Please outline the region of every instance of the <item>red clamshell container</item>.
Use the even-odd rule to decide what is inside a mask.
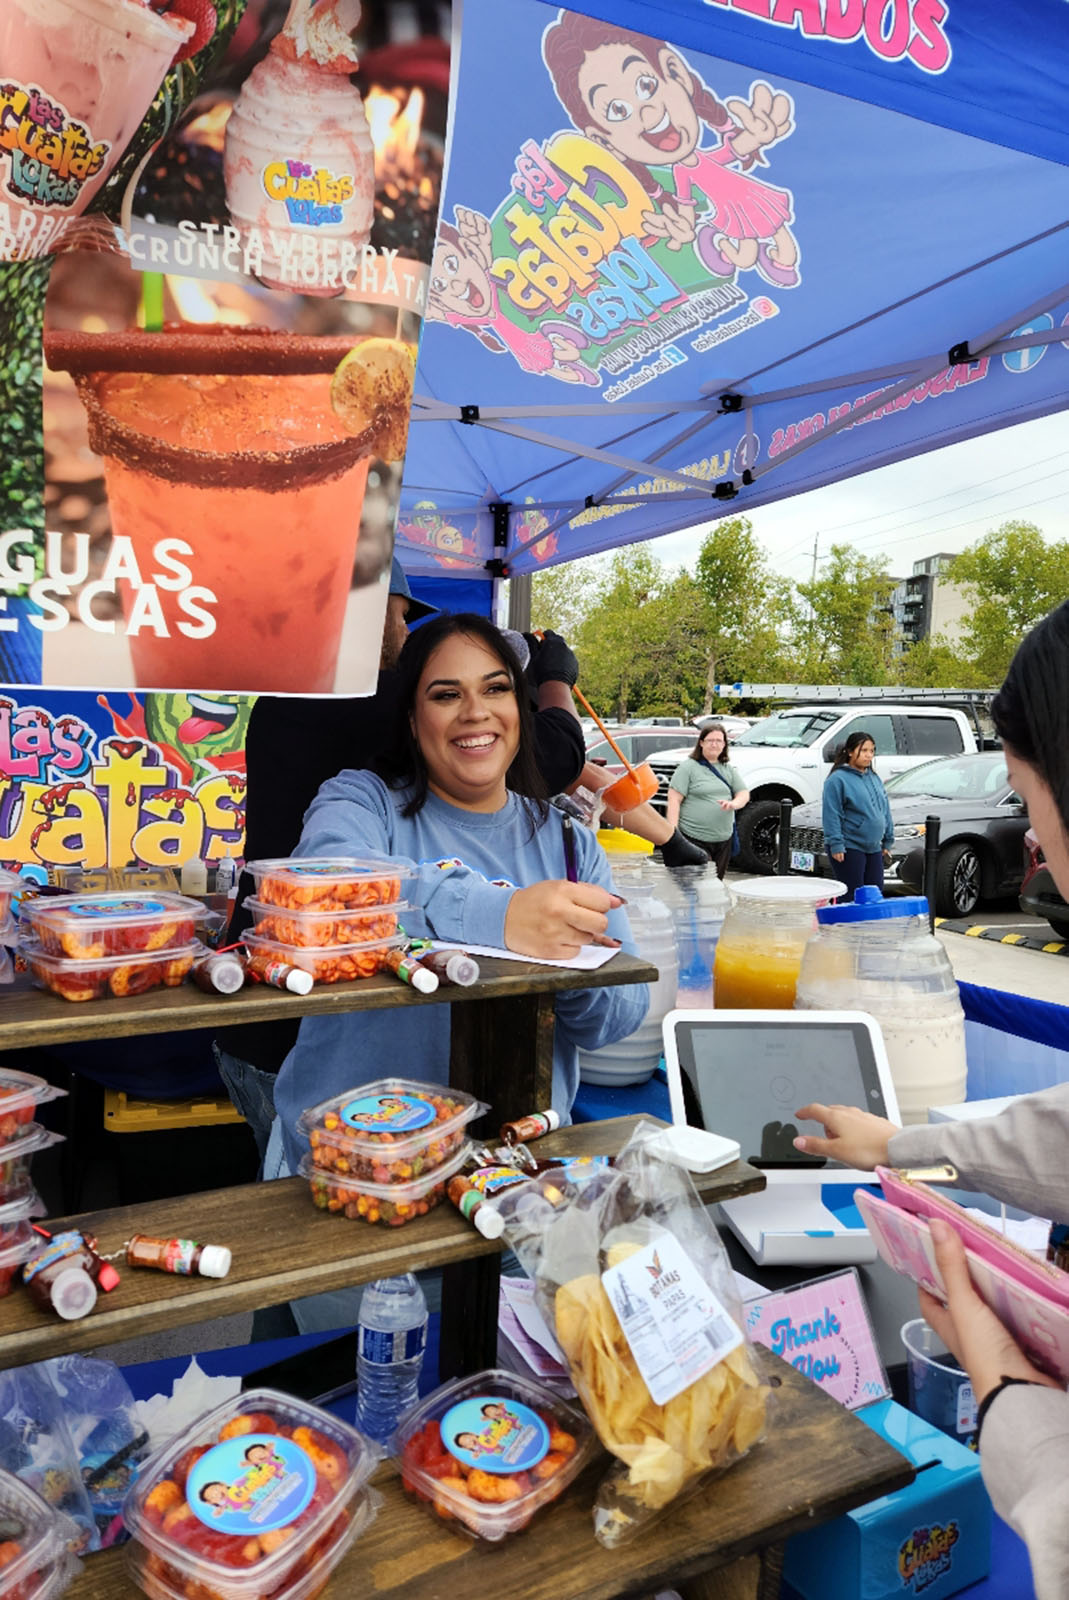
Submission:
[[[403,1488],[435,1516],[482,1540],[496,1542],[522,1531],[542,1508],[560,1496],[587,1463],[595,1448],[594,1432],[586,1416],[535,1380],[497,1369],[453,1380],[422,1400],[401,1419],[392,1446],[401,1469]]]
[[[31,1187],[29,1173],[32,1156],[42,1150],[64,1141],[65,1135],[52,1132],[35,1123],[29,1123],[22,1138],[0,1150],[0,1205],[21,1198]]]
[[[52,1086],[44,1078],[0,1066],[0,1158],[6,1153],[8,1148],[29,1135],[35,1126],[33,1120],[37,1106],[66,1095],[66,1090]]]
[[[238,1395],[194,1422],[144,1463],[122,1509],[131,1536],[126,1558],[136,1584],[156,1600],[312,1600],[355,1538],[373,1519],[377,1502],[365,1486],[380,1457],[378,1449],[354,1429],[325,1411],[276,1391],[261,1389]]]
[[[349,857],[294,858],[256,859],[245,866],[256,883],[256,896],[259,902],[296,911],[343,912],[380,906],[396,906],[403,898],[415,875],[415,865],[406,859],[391,860]]]
[[[13,1474],[0,1470],[0,1548],[3,1564],[0,1568],[0,1600],[58,1600],[81,1568],[70,1552],[71,1543],[79,1531],[71,1519],[48,1504],[32,1489]]]
[[[185,896],[163,892],[119,894],[103,893],[29,899],[21,906],[20,915],[46,954],[83,962],[104,958],[188,948],[207,909],[198,901]]]

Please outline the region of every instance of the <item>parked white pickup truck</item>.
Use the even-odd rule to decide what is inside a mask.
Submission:
[[[780,800],[789,798],[796,806],[819,800],[836,751],[853,731],[863,730],[872,736],[876,749],[874,769],[884,779],[935,757],[975,752],[979,747],[974,729],[965,713],[948,707],[882,703],[870,705],[798,705],[778,710],[731,741],[729,758],[746,782],[752,800],[737,817],[741,850],[733,864],[749,872],[769,872],[775,869]],[[662,808],[671,775],[693,747],[682,747],[655,755],[650,762],[662,783],[655,805]]]

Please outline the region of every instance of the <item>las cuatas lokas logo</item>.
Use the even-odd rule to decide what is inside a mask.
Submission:
[[[88,127],[71,117],[62,104],[48,97],[39,87],[9,81],[0,83],[0,151],[8,156],[7,190],[21,202],[44,207],[68,209],[77,203],[83,187],[102,170],[112,146],[106,141],[94,141]]]
[[[951,1570],[952,1562],[952,1551],[959,1538],[959,1529],[956,1521],[950,1519],[944,1527],[938,1524],[915,1529],[900,1547],[898,1555],[898,1570],[904,1589],[913,1594],[919,1594]]]

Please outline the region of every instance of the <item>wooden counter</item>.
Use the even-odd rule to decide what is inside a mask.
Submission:
[[[590,1505],[609,1458],[601,1454],[525,1537],[497,1545],[477,1544],[450,1532],[404,1495],[395,1471],[387,1464],[374,1479],[385,1500],[374,1523],[358,1540],[322,1592],[322,1600],[441,1600],[447,1596],[516,1594],[526,1600],[609,1600],[615,1596],[642,1596],[729,1565],[734,1578],[729,1587],[720,1580],[708,1591],[719,1596],[757,1594],[758,1562],[733,1566],[749,1553],[775,1547],[789,1535],[912,1482],[914,1470],[903,1456],[808,1380],[766,1352],[757,1352],[778,1386],[767,1439],[744,1460],[622,1548],[606,1551],[594,1540]],[[67,1592],[67,1600],[126,1600],[137,1594],[120,1549],[87,1558],[82,1576]]]

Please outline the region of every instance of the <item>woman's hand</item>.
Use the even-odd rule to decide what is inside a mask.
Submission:
[[[566,960],[575,957],[583,944],[596,944],[618,948],[620,941],[607,935],[607,912],[625,903],[622,899],[597,885],[559,880],[549,880],[515,892],[510,899],[505,919],[505,944],[513,952],[538,958]]]
[[[939,1273],[946,1289],[946,1306],[926,1291],[920,1290],[920,1307],[924,1317],[969,1375],[978,1404],[1007,1376],[1060,1389],[1055,1381],[1035,1368],[997,1317],[976,1292],[970,1280],[964,1247],[955,1229],[941,1218],[932,1218],[929,1224]]]
[[[727,811],[732,811],[736,809],[734,799],[727,799],[725,800],[720,800],[719,803],[720,809]]]
[[[826,1138],[808,1135],[798,1137],[793,1141],[796,1148],[806,1153],[833,1158],[849,1166],[868,1170],[888,1163],[888,1140],[901,1129],[889,1121],[855,1107],[840,1105],[827,1106],[820,1103],[809,1103],[794,1113],[799,1119],[820,1121],[825,1127]]]
[[[840,863],[844,860],[845,852],[831,852],[831,859]]]

